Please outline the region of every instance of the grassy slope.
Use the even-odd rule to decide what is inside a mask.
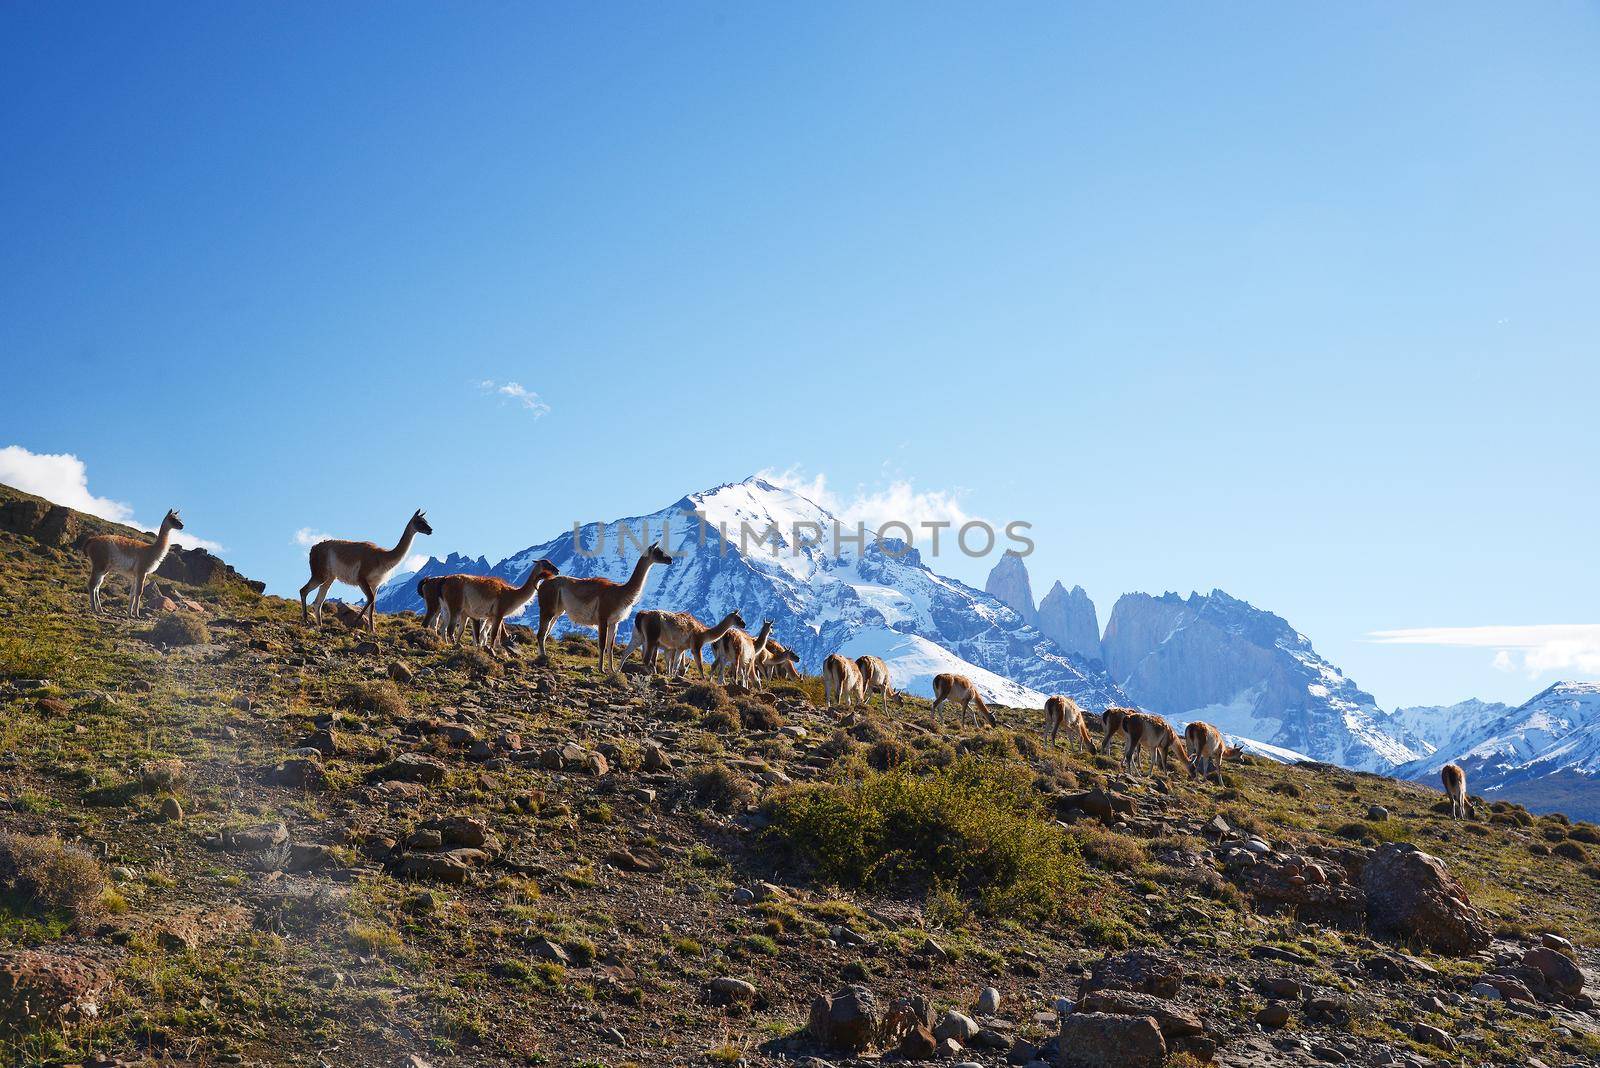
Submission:
[[[412,1052],[438,1063],[653,1064],[770,1056],[802,1025],[812,995],[860,979],[886,996],[920,990],[942,1005],[968,1006],[981,986],[998,985],[1021,1035],[1044,1038],[1049,1025],[1032,1017],[1076,982],[1106,943],[1152,942],[1183,956],[1191,972],[1186,994],[1225,1039],[1251,1041],[1259,978],[1290,973],[1349,1002],[1352,1022],[1324,1034],[1361,1049],[1368,1042],[1411,1044],[1398,1028],[1424,1018],[1476,1045],[1483,1059],[1521,1060],[1532,1050],[1553,1066],[1596,1051],[1589,1037],[1557,1035],[1555,1024],[1470,1003],[1426,1014],[1404,993],[1366,977],[1359,962],[1392,946],[1250,910],[1227,885],[1182,863],[1204,849],[1191,831],[1218,813],[1286,848],[1402,837],[1444,858],[1507,936],[1554,929],[1587,946],[1600,940],[1594,869],[1581,860],[1538,854],[1566,829],[1508,808],[1493,821],[1454,824],[1431,811],[1438,794],[1378,777],[1250,764],[1233,768],[1228,789],[1174,781],[1170,795],[1139,782],[1140,834],[1073,827],[1068,851],[1083,850],[1082,899],[1044,923],[976,913],[970,896],[911,880],[871,891],[822,886],[752,829],[761,821],[703,806],[691,785],[699,769],[726,769],[763,791],[775,774],[824,782],[867,775],[873,739],[899,737],[913,766],[935,767],[961,745],[1032,765],[1027,772],[1057,790],[1106,781],[1109,763],[1038,749],[1034,713],[1001,713],[1009,728],[981,733],[929,721],[924,703],[908,703],[904,722],[835,734],[811,681],[779,698],[784,719],[810,736],[739,730],[682,702],[685,687],[591,673],[592,645],[566,642],[546,670],[520,655],[504,666],[437,647],[410,617],[382,618],[378,655],[357,653],[361,634],[301,631],[297,606],[235,588],[190,591],[206,606],[215,643],[163,651],[147,640],[149,624],[83,614],[83,565],[73,554],[0,533],[0,829],[62,836],[99,852],[116,879],[110,918],[80,930],[11,897],[0,898],[0,946],[69,944],[110,962],[121,984],[99,1020],[7,1040],[0,1061],[49,1062],[100,1051],[270,1063],[390,1064]],[[506,843],[504,858],[461,887],[394,880],[373,857],[428,815],[480,816]],[[614,774],[604,778],[517,762],[490,769],[425,724],[433,718],[471,722],[485,739],[516,731],[526,747],[615,744]],[[283,819],[297,840],[331,847],[328,866],[299,875],[256,870],[252,858],[207,848],[222,828]],[[259,774],[333,714],[343,747],[321,789],[267,786]],[[438,756],[450,773],[419,800],[390,807],[369,797],[363,777],[406,750]],[[344,708],[350,686],[380,678],[396,661],[415,675],[390,707]],[[724,973],[751,979],[760,991],[752,1008],[727,1010],[703,996],[705,980]],[[188,772],[175,791],[141,789],[133,768],[177,756]],[[732,889],[766,879],[791,887],[791,895],[754,905],[733,904]],[[1263,944],[1309,952],[1310,966],[1265,965],[1249,954]],[[1481,965],[1433,958],[1441,991],[1461,986]],[[645,742],[659,743],[678,768],[649,774],[637,766]],[[841,923],[869,939],[868,948],[838,948],[825,939]],[[621,848],[663,871],[626,872],[609,860]],[[564,967],[533,952],[544,938],[566,947]],[[1391,809],[1389,822],[1360,826],[1371,803]],[[919,953],[929,933],[951,952],[946,960]],[[176,822],[158,814],[169,792],[186,813]]]

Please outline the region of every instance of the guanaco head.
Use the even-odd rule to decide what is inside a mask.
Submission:
[[[560,574],[559,569],[555,564],[546,558],[540,558],[534,565],[535,570],[541,573],[545,579],[556,576]]]
[[[167,514],[163,522],[163,526],[171,529],[184,530],[184,525],[176,509],[171,509]]]
[[[432,528],[425,518],[423,510],[418,509],[414,514],[410,521],[410,526],[419,533],[426,535],[430,535],[434,532]]]
[[[662,549],[659,543],[654,543],[647,549],[646,554],[651,563],[668,564],[672,563],[672,557]]]
[[[730,626],[742,630],[747,629],[747,625],[741,614],[736,610],[729,614],[728,619]]]
[[[798,664],[798,655],[794,650],[785,648],[777,655],[779,661],[786,661]]]

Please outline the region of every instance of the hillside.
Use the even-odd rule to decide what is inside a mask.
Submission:
[[[320,633],[301,629],[295,605],[232,581],[169,583],[165,609],[142,621],[83,613],[83,564],[60,539],[0,528],[0,1064],[541,1065],[863,1065],[890,1051],[985,1066],[1016,1065],[1591,1064],[1600,1056],[1600,1020],[1594,1012],[1600,829],[1481,800],[1467,822],[1448,820],[1430,788],[1346,770],[1231,760],[1223,786],[1146,774],[1125,779],[1114,761],[1040,746],[1036,711],[1001,707],[998,730],[934,722],[921,699],[839,723],[817,705],[816,679],[759,696],[629,673],[596,675],[592,640],[571,636],[540,666],[521,627],[507,659],[446,647],[408,614],[380,615],[376,641],[328,619]],[[1434,872],[1397,842],[1437,856],[1473,909],[1406,893]],[[646,603],[711,574],[692,566],[652,585]]]

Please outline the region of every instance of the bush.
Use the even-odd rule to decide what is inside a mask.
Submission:
[[[17,895],[35,908],[68,911],[81,923],[98,915],[105,884],[104,873],[98,861],[85,851],[65,845],[56,837],[35,837],[6,832],[0,834],[0,888]]]
[[[739,719],[731,708],[721,708],[702,714],[700,724],[704,729],[721,734],[732,733],[739,725]]]
[[[498,660],[481,647],[462,647],[454,650],[446,660],[446,666],[451,669],[469,673],[478,678],[504,676],[504,668]]]
[[[392,680],[373,680],[353,684],[346,689],[341,699],[341,706],[352,711],[380,714],[396,718],[405,716],[410,711],[403,693]]]
[[[799,786],[775,793],[764,807],[771,820],[768,838],[810,864],[822,878],[847,886],[918,891],[944,887],[970,895],[982,913],[1036,919],[1058,916],[1073,908],[1085,875],[1077,847],[1051,819],[1033,790],[1028,768],[967,756],[946,769],[920,776],[905,769],[870,774],[861,782]]]
[[[697,803],[723,813],[728,813],[748,807],[755,797],[755,786],[743,776],[727,767],[719,765],[705,768],[695,774],[691,782]]]
[[[746,696],[738,699],[735,704],[741,726],[746,730],[775,730],[782,726],[783,718],[776,708],[756,698]]]
[[[869,765],[878,771],[888,771],[905,763],[912,755],[912,749],[899,739],[884,739],[871,747],[866,758]]]
[[[149,641],[153,644],[170,647],[208,644],[211,640],[209,629],[202,620],[191,614],[167,613],[153,626],[148,635]]]
[[[725,689],[717,683],[703,682],[690,685],[682,694],[682,701],[702,710],[711,711],[729,707],[730,701]]]
[[[1554,855],[1580,863],[1587,862],[1588,854],[1581,845],[1571,841],[1565,841],[1553,847],[1551,851]]]
[[[1082,823],[1072,826],[1069,834],[1086,860],[1096,867],[1115,872],[1129,872],[1149,859],[1147,846],[1141,841],[1110,830],[1097,824]]]
[[[1600,828],[1588,823],[1580,823],[1571,828],[1567,835],[1570,840],[1591,844],[1600,844]]]

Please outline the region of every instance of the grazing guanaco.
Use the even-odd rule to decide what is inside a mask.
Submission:
[[[1164,718],[1143,712],[1126,714],[1121,725],[1125,743],[1124,770],[1131,775],[1136,769],[1139,753],[1149,751],[1152,770],[1168,771],[1170,761],[1180,761],[1186,769],[1192,770],[1192,764],[1177,733]]]
[[[800,676],[798,668],[798,654],[769,637],[767,644],[757,658],[756,669],[758,680],[764,688],[766,682],[779,677],[798,680]]]
[[[882,709],[886,714],[889,697],[893,688],[888,666],[881,658],[871,655],[864,655],[856,658],[855,662],[860,672],[863,682],[864,702],[868,701],[872,692],[880,692],[882,697]]]
[[[1219,783],[1223,782],[1221,763],[1226,748],[1222,734],[1215,726],[1201,721],[1192,721],[1186,725],[1184,732],[1184,742],[1191,764],[1191,775],[1202,778],[1215,776]]]
[[[703,651],[706,644],[715,642],[732,628],[745,628],[745,621],[737,610],[730,612],[715,626],[707,627],[690,613],[644,610],[635,614],[631,638],[623,653],[619,666],[626,663],[635,648],[644,647],[643,658],[650,673],[655,673],[658,651],[666,651],[668,677],[676,677],[682,664],[682,657],[687,654],[697,666],[701,679],[706,678]]]
[[[858,700],[865,704],[867,699],[863,676],[857,662],[838,653],[828,655],[822,666],[826,705],[831,710],[838,704],[842,704],[851,711]]]
[[[1443,788],[1450,801],[1452,818],[1459,819],[1465,818],[1468,812],[1465,771],[1458,765],[1451,762],[1443,766],[1440,772]]]
[[[538,589],[539,619],[537,638],[540,661],[548,660],[545,648],[548,633],[557,619],[564,614],[579,626],[596,627],[599,632],[599,671],[606,671],[608,659],[615,668],[614,634],[618,622],[627,616],[642,595],[649,569],[656,564],[670,565],[672,558],[658,543],[652,543],[641,556],[628,580],[621,584],[602,577],[579,578],[559,575],[542,583]]]
[[[746,687],[752,686],[755,667],[768,643],[773,622],[769,619],[764,621],[757,637],[752,639],[748,633],[739,629],[729,629],[713,645],[714,661],[712,672],[719,682],[724,682],[728,673],[732,672],[735,682]]]
[[[425,629],[432,630],[438,626],[448,631],[448,621],[442,612],[441,588],[444,576],[426,576],[419,580],[416,587],[417,594],[424,600],[425,612],[422,624]]]
[[[1109,754],[1111,742],[1122,733],[1122,727],[1125,719],[1128,715],[1137,713],[1134,709],[1113,706],[1106,708],[1102,714],[1103,725],[1100,749],[1102,753]]]
[[[469,621],[473,622],[476,637],[480,646],[491,648],[498,643],[503,645],[505,619],[516,614],[531,600],[542,583],[559,574],[559,569],[547,559],[539,559],[531,567],[522,584],[516,586],[492,576],[459,574],[448,576],[442,582],[441,597],[449,613],[449,626],[452,630],[455,643],[459,645],[462,632]],[[482,619],[488,626],[487,638],[476,625]]]
[[[974,684],[966,676],[950,673],[940,673],[933,680],[934,700],[931,711],[937,719],[942,705],[948,700],[961,704],[963,723],[967,714],[971,714],[975,726],[980,725],[976,714],[981,711],[991,726],[997,726],[998,722]],[[978,711],[972,711],[971,706],[974,702]]]
[[[91,563],[91,575],[87,586],[92,613],[101,612],[100,589],[108,574],[119,574],[128,578],[132,586],[128,615],[132,618],[141,615],[143,593],[146,580],[160,565],[170,546],[172,530],[183,530],[183,524],[176,510],[169,510],[161,524],[154,543],[148,544],[135,538],[113,534],[100,535],[85,540],[83,547]]]
[[[312,611],[320,628],[323,603],[333,583],[339,581],[359,587],[366,598],[364,613],[369,633],[375,633],[375,604],[377,588],[406,557],[416,534],[432,535],[433,531],[419,508],[407,522],[401,540],[391,549],[385,549],[373,543],[330,539],[318,543],[311,548],[309,555],[311,578],[300,590],[303,624],[309,622],[307,595],[316,588],[317,594]]]
[[[1065,729],[1068,742],[1091,754],[1096,752],[1081,710],[1072,698],[1059,695],[1049,697],[1044,707],[1045,731],[1049,745],[1054,746],[1059,732]]]

